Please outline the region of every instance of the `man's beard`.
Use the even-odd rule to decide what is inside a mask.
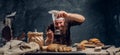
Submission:
[[[60,27],[56,27],[56,29],[60,30],[61,34],[65,34],[66,32],[66,26],[62,26]]]

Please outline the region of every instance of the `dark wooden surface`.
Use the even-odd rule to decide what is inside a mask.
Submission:
[[[76,51],[76,49],[74,47],[72,52],[45,52],[47,51],[40,52],[30,53],[26,53],[23,55],[45,55],[43,54],[47,55],[45,54],[50,55],[72,55],[70,54],[75,55],[108,55],[108,52],[107,51],[102,49],[101,51],[97,52],[94,51],[94,48],[86,48],[85,50],[81,51]]]

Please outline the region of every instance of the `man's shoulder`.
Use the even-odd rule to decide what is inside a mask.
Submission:
[[[51,29],[54,28],[54,24],[52,23],[48,25],[47,29]]]
[[[54,26],[54,24],[52,23],[47,26]]]
[[[68,20],[67,22],[69,26],[82,25],[80,24],[82,23],[78,22],[72,20]]]

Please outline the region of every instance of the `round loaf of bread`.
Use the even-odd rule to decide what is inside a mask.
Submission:
[[[100,40],[96,38],[93,38],[89,40],[89,42],[98,43],[102,42]]]

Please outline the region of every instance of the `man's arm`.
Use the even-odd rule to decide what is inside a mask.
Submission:
[[[73,13],[68,13],[64,11],[59,11],[57,15],[58,19],[60,17],[66,18],[67,20],[67,18],[74,21],[82,23],[85,21],[85,17],[79,14]]]
[[[46,40],[45,41],[45,45],[48,45],[53,43],[54,36],[53,32],[49,29],[46,34],[47,36]]]
[[[85,19],[82,15],[70,13],[68,13],[68,17],[66,18],[70,18],[68,19],[72,20],[82,23],[86,20]]]

